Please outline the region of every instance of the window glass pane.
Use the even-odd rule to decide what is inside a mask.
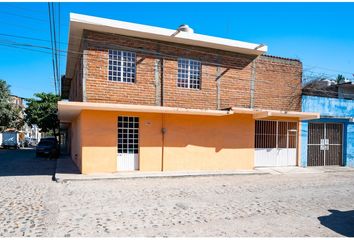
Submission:
[[[177,86],[179,87],[188,88],[199,89],[200,87],[200,80],[201,62],[196,60],[186,59],[181,58],[179,59],[178,60],[178,67],[177,82]]]
[[[108,79],[112,81],[124,82],[128,82],[131,83],[135,82],[136,58],[136,57],[135,53],[131,52],[116,50],[109,50],[109,64]]]
[[[117,125],[122,127],[118,128],[118,144],[117,142],[118,153],[138,153],[138,141],[139,136],[138,134],[139,122],[139,118],[137,117],[118,117],[118,121]]]

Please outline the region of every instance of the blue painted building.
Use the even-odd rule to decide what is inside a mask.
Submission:
[[[348,97],[340,94],[336,97],[326,97],[324,91],[322,96],[316,96],[302,95],[302,112],[319,112],[321,117],[320,119],[305,121],[301,122],[301,166],[305,167],[310,166],[337,165],[354,167],[354,98]],[[346,88],[354,89],[354,85],[346,85]]]

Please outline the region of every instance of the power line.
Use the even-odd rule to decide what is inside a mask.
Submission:
[[[336,69],[326,68],[324,67],[311,65],[303,64],[303,66],[309,66],[307,67],[317,68],[329,71],[335,72],[348,74],[352,75],[353,73]],[[30,18],[34,20],[44,21],[43,19],[35,18],[25,15],[15,14],[4,12],[7,14],[15,15],[27,18]],[[169,44],[166,44],[171,47],[176,47],[182,49],[184,49],[190,51],[197,51],[199,50],[188,48],[184,48],[180,46],[173,46]],[[135,40],[139,40],[133,37],[124,36],[125,37],[130,38]],[[155,43],[154,40],[150,40],[144,39],[145,40]],[[71,36],[74,38],[79,38],[83,39],[84,38]],[[26,27],[22,25],[23,26],[19,25],[16,26],[24,27]],[[37,28],[37,31],[43,31],[41,30]],[[165,43],[161,43],[159,44],[166,45]],[[204,53],[206,52],[204,51],[198,51]],[[110,33],[104,33],[107,34],[112,34]],[[208,53],[210,54],[214,54],[214,53]],[[216,55],[221,55],[219,54],[215,54]],[[123,37],[123,36],[119,36],[122,37]],[[11,22],[10,24],[12,24]]]
[[[58,3],[58,31],[59,39],[58,43],[60,47],[61,35],[61,9],[60,0]],[[61,58],[59,54],[59,74],[61,71]],[[59,87],[59,95],[61,95],[61,81],[59,81],[58,83]],[[60,79],[61,80],[61,76],[60,77],[59,75]]]
[[[11,12],[7,12],[2,10],[0,10],[2,13],[19,17],[30,19],[43,22],[46,22],[46,20],[40,18],[36,18],[31,16],[20,14],[16,14]],[[349,74],[353,75],[353,72],[349,72],[340,70],[316,66],[311,65],[303,64],[305,66],[322,69],[325,70],[335,72],[337,72]],[[11,6],[21,9],[29,11],[28,10],[28,9],[16,6]],[[191,51],[195,51],[197,50],[188,48],[187,50]],[[53,11],[53,16],[54,14],[54,8],[52,5]],[[187,48],[180,47],[179,45],[179,48],[185,49]],[[150,42],[154,42],[155,43],[152,39]],[[163,45],[165,44],[163,43],[159,43]],[[60,25],[62,23],[59,23],[59,27]],[[108,34],[112,34],[110,33],[105,33]],[[138,39],[133,38],[136,40]],[[61,2],[57,3],[60,4],[60,3]],[[124,36],[127,37],[129,36]],[[146,40],[145,38],[144,40]],[[170,44],[169,46],[171,46]],[[216,55],[218,55],[217,53]],[[53,6],[53,3],[52,4]]]
[[[55,61],[56,73],[56,86],[58,86],[59,78],[60,80],[59,73],[58,62],[57,45],[56,38],[57,40],[56,32],[55,15],[55,9],[53,1],[52,4],[52,22],[53,30],[54,48]],[[59,93],[59,89],[58,92],[56,93]]]
[[[322,67],[318,66],[307,65],[307,64],[305,65],[304,63],[304,66],[315,68],[321,69],[325,70],[339,73],[343,73],[353,75],[354,73],[354,72],[349,72],[338,70],[333,69],[329,68]]]
[[[1,46],[4,46],[12,48],[17,48],[19,49],[26,50],[34,52],[39,52],[49,54],[53,54],[50,52],[48,52],[36,49],[31,49],[19,46],[15,46],[12,44],[0,43]]]
[[[48,4],[48,15],[49,19],[50,33],[51,44],[52,54],[52,63],[54,79],[55,92],[57,92],[56,79],[56,71],[54,52],[54,44],[53,39],[52,26],[52,22],[51,7],[49,1]]]
[[[300,95],[294,91],[294,94],[287,95],[275,94],[271,93],[267,96],[271,95],[271,98],[279,99],[283,98],[288,99],[292,99],[293,102],[295,99],[299,99]],[[239,77],[233,78],[235,77],[227,77],[223,76],[224,81],[228,81],[232,80],[243,81],[249,82],[250,80],[248,78],[244,78],[244,79]],[[175,77],[173,72],[174,72],[178,71],[176,67],[170,67],[164,66],[164,69],[170,70],[170,74],[165,74],[165,76],[171,78],[171,77]],[[275,83],[270,80],[260,79],[256,79],[256,83],[260,83],[260,84],[264,83],[273,85]],[[232,90],[227,90],[230,92],[241,93],[239,92],[245,93],[249,93],[249,89],[236,89]],[[90,59],[90,61],[98,61],[105,60],[107,59],[101,58],[97,58],[97,56],[93,55],[91,55],[95,57],[95,59]],[[338,93],[333,91],[317,89],[318,92],[331,93]],[[289,87],[294,87],[296,90],[301,84],[301,82],[298,84],[293,85],[283,84]],[[211,77],[215,78],[218,75],[214,74],[208,74],[210,78]],[[47,49],[51,49],[48,47],[43,47],[43,48]],[[269,97],[265,98],[264,99],[265,100],[269,100]],[[150,67],[151,65],[146,64]],[[262,98],[257,97],[259,98],[257,99],[262,99]],[[49,54],[51,53],[47,52],[45,52]],[[298,89],[301,90],[301,88]],[[30,49],[25,49],[28,50]],[[144,63],[139,63],[142,64]]]
[[[46,20],[38,18],[37,18],[30,16],[20,14],[9,12],[5,12],[7,11],[0,10],[0,13],[8,15],[10,15],[22,18],[29,19],[40,22],[46,22]]]
[[[29,44],[22,44],[22,46],[33,47],[37,47],[46,49],[50,49],[51,48],[41,46],[37,46]],[[109,58],[105,58],[99,57],[98,59],[96,55],[94,60],[93,58],[94,61],[102,60],[106,60]],[[68,52],[72,52],[77,54],[84,55],[83,53],[79,52],[72,51],[68,51]],[[55,52],[61,51],[62,52],[66,52],[64,51],[59,49]],[[265,81],[263,80],[259,80],[258,78],[257,82],[261,81]],[[280,72],[278,71],[274,71],[273,69],[273,72]],[[247,81],[249,81],[249,79],[244,79]],[[137,49],[140,51],[143,49]],[[101,42],[99,41],[94,41],[97,42]],[[87,54],[85,55],[89,55],[91,54]],[[173,69],[174,71],[177,69]],[[135,50],[137,50],[136,48]]]
[[[26,39],[35,41],[46,42],[50,42],[50,40],[38,38],[29,37],[25,36],[19,35],[10,34],[0,33],[0,36],[2,36],[14,38]],[[68,43],[64,42],[56,41],[61,45],[66,45],[64,44],[68,45]]]
[[[92,62],[97,62],[102,63],[102,61],[106,61],[110,58],[106,57],[99,57],[93,54],[87,53],[86,54],[79,52],[72,52],[82,56],[84,55],[91,56],[94,58],[89,60]],[[50,50],[52,48],[48,47],[35,45],[29,44],[24,44],[11,42],[13,44],[21,46],[38,48],[42,49],[46,49]],[[274,82],[270,80],[261,79],[257,79],[256,81],[257,83],[274,84]],[[301,82],[299,82],[299,84],[293,85],[287,83],[283,84],[290,87],[299,88],[297,87],[303,83]],[[164,68],[169,70],[172,72],[176,72],[177,70],[177,68],[164,66]],[[289,72],[272,70],[271,72],[283,73],[287,73]],[[210,74],[209,72],[208,76],[216,78],[217,76],[217,74]],[[228,80],[234,80],[235,78],[229,78],[226,76],[224,76],[223,79]],[[237,78],[237,80],[244,81],[249,81],[249,79],[247,79]],[[61,50],[60,49],[56,51],[66,52],[67,51]],[[145,63],[140,63],[138,64],[142,65]]]
[[[2,3],[2,6],[13,8],[21,10],[28,12],[38,12],[43,13],[43,11],[42,10],[25,8],[21,6],[21,7],[17,5],[15,5],[12,3],[8,4]]]

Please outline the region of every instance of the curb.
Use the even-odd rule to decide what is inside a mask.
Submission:
[[[194,174],[190,174],[168,175],[159,175],[153,176],[155,175],[129,176],[105,177],[101,177],[79,178],[64,178],[62,179],[55,174],[53,178],[58,183],[64,183],[74,181],[89,181],[110,180],[116,180],[137,179],[141,179],[162,178],[176,178],[197,177],[207,177],[228,176],[241,176],[262,175],[270,175],[270,173],[262,172],[258,172],[254,173],[210,173],[206,174],[200,173]]]

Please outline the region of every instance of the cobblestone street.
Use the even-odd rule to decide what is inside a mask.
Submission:
[[[0,202],[0,236],[45,236],[49,237],[80,236],[148,236],[230,236],[297,237],[354,236],[354,172],[346,172],[310,174],[274,175],[199,177],[82,181],[56,183],[51,180],[54,171],[55,161],[35,157],[33,150],[0,150],[0,185],[1,189]]]

